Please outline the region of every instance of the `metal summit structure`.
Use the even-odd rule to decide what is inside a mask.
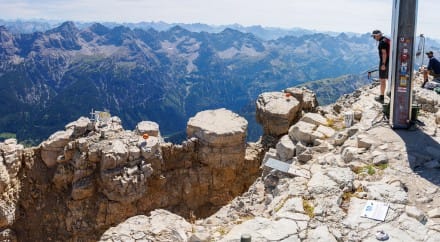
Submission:
[[[418,1],[416,0],[393,0],[392,31],[391,54],[390,76],[391,80],[390,125],[394,128],[408,128],[411,124],[412,98],[412,84],[413,71],[416,58],[415,50]]]

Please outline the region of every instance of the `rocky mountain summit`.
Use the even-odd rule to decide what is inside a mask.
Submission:
[[[383,120],[382,106],[373,100],[379,89],[374,85],[366,86],[328,106],[318,107],[314,93],[306,89],[288,88],[280,92],[262,93],[257,100],[257,120],[264,128],[264,134],[257,143],[246,143],[247,120],[226,109],[209,110],[197,113],[187,124],[187,140],[180,144],[165,143],[161,137],[158,124],[143,120],[133,131],[123,130],[119,117],[113,117],[105,122],[81,118],[55,133],[37,147],[25,148],[11,138],[0,144],[0,239],[6,241],[240,241],[241,237],[250,236],[253,241],[376,241],[377,236],[393,241],[440,241],[440,96],[432,91],[417,88],[421,83],[416,83],[414,100],[422,106],[415,124],[410,130],[394,130]],[[384,221],[367,218],[361,213],[370,201],[386,203],[388,209]],[[269,168],[269,162],[278,161],[287,170]]]
[[[149,216],[136,216],[106,231],[100,241],[239,241],[250,236],[253,241],[375,241],[379,239],[391,241],[438,241],[440,237],[440,135],[438,131],[440,124],[440,96],[432,91],[418,88],[420,84],[418,79],[414,89],[415,100],[421,107],[415,124],[410,130],[392,130],[383,118],[382,106],[373,100],[379,89],[375,85],[367,86],[341,98],[334,104],[324,107],[311,107],[310,112],[299,115],[295,111],[300,107],[304,108],[305,100],[311,93],[292,88],[283,92],[263,93],[257,100],[257,120],[264,125],[265,134],[259,142],[267,151],[263,162],[273,157],[289,165],[289,172],[284,172],[264,166],[262,174],[243,195],[239,196],[214,214],[206,218],[186,221],[164,210],[157,210]],[[388,208],[384,221],[363,217],[362,213],[367,203],[372,201],[387,204]],[[342,115],[348,112],[353,112],[354,123],[347,128]],[[154,223],[162,218],[168,218],[162,223]],[[270,120],[278,120],[272,128]]]

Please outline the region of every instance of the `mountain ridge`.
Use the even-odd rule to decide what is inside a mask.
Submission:
[[[280,89],[286,86],[294,86],[308,81],[338,77],[342,75],[361,73],[377,61],[374,41],[367,35],[353,37],[343,34],[336,36],[321,34],[285,37],[275,40],[265,41],[250,33],[244,33],[230,28],[218,33],[192,32],[177,26],[166,31],[131,29],[126,26],[107,27],[101,24],[95,24],[85,28],[77,28],[73,22],[66,22],[56,28],[42,32],[26,34],[15,34],[2,26],[0,44],[0,79],[1,93],[5,98],[0,111],[5,114],[0,120],[1,132],[15,133],[20,142],[28,141],[34,144],[41,141],[64,124],[73,120],[79,115],[86,115],[92,110],[108,110],[122,119],[127,128],[132,128],[140,120],[152,120],[161,123],[164,135],[183,131],[187,119],[201,110],[223,107],[249,114],[253,112],[253,102],[260,92]],[[335,95],[351,92],[353,88],[346,90],[338,90]],[[246,116],[249,122],[255,124],[252,115]],[[258,133],[251,138],[258,138]]]
[[[73,22],[66,22],[58,27],[43,33],[39,32],[31,34],[14,34],[3,28],[0,46],[0,57],[2,63],[0,83],[9,94],[8,104],[18,105],[18,109],[2,119],[0,126],[1,130],[17,134],[19,140],[28,139],[41,140],[56,129],[53,125],[69,122],[80,113],[87,114],[92,109],[108,109],[123,119],[123,123],[133,127],[138,120],[149,119],[162,123],[165,134],[183,130],[186,119],[200,110],[225,106],[234,110],[240,110],[264,90],[274,90],[311,80],[353,72],[357,72],[375,58],[369,42],[357,44],[353,41],[351,49],[358,49],[361,63],[349,66],[334,61],[331,55],[343,55],[344,51],[331,51],[323,42],[339,42],[337,38],[324,35],[311,35],[290,39],[296,44],[280,41],[262,41],[250,33],[244,33],[231,29],[212,34],[206,32],[196,33],[177,26],[166,31],[132,29],[120,26],[110,29],[102,25],[94,25],[84,29],[78,29]],[[13,120],[24,115],[29,118],[16,124]],[[69,102],[69,100],[88,100],[85,105]],[[165,117],[171,116],[180,122],[167,122]],[[11,81],[24,84],[15,87],[11,86]],[[83,96],[80,90],[87,90]],[[154,106],[152,102],[160,102]],[[23,127],[18,131],[17,126]],[[315,62],[321,65],[315,66]]]

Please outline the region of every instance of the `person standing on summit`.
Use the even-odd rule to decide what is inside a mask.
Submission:
[[[390,45],[390,39],[386,38],[382,33],[380,30],[374,30],[371,35],[377,42],[378,40],[378,45],[379,57],[380,61],[378,71],[379,69],[380,89],[380,94],[379,96],[374,99],[380,103],[384,103],[384,95],[386,87],[386,83],[388,78],[389,63]]]

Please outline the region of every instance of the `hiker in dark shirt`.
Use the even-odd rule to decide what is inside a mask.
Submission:
[[[374,30],[371,35],[375,40],[379,42],[378,46],[379,56],[380,61],[378,71],[379,69],[380,89],[380,95],[374,99],[377,101],[383,103],[384,101],[384,95],[386,87],[386,83],[388,78],[389,62],[390,44],[390,40],[384,36],[380,30]]]
[[[428,80],[428,74],[433,76],[436,79],[440,78],[440,63],[434,56],[433,52],[431,51],[430,51],[426,53],[427,57],[428,55],[429,61],[427,69],[424,70],[424,82],[422,86],[423,87],[426,83]]]

